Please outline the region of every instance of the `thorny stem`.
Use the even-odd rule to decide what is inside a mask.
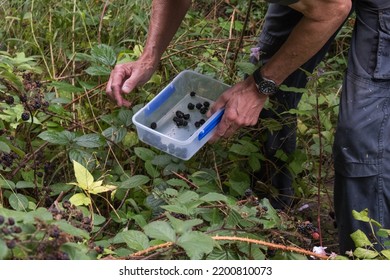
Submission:
[[[319,254],[300,248],[269,242],[247,238],[234,236],[214,236],[210,237],[216,241],[228,241],[245,242],[258,245],[265,246],[271,249],[276,249],[290,252],[294,252],[308,256],[311,256],[323,260],[327,260],[328,256],[323,255]],[[150,247],[144,250],[139,251],[130,255],[124,259],[128,259],[136,257],[143,256],[160,249],[164,248],[168,248],[172,247],[175,243],[171,242],[167,242],[165,243]]]
[[[321,221],[321,215],[320,217],[321,209],[321,199],[320,194],[321,196],[322,176],[322,170],[323,150],[322,137],[321,130],[322,132],[321,125],[321,119],[319,109],[319,95],[317,92],[316,97],[316,111],[317,125],[319,140],[319,164],[318,168],[317,189],[317,222],[318,226],[319,238],[321,248],[323,244],[322,240]]]

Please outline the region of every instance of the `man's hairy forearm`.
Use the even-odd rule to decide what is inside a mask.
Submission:
[[[166,49],[174,36],[191,4],[191,0],[154,0],[152,4],[152,11],[148,35],[143,54],[143,56],[149,58],[155,65],[159,61],[163,53]]]

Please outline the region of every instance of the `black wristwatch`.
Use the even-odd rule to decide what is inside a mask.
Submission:
[[[276,93],[278,89],[278,87],[274,81],[263,77],[260,72],[261,68],[258,68],[258,69],[254,71],[253,75],[257,88],[259,92],[260,93],[265,95],[268,96],[272,95]]]

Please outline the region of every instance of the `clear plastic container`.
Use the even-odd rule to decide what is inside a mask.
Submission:
[[[215,113],[209,118],[206,117],[207,108],[211,106],[215,101],[229,86],[208,76],[189,70],[185,70],[177,75],[162,91],[145,106],[134,115],[132,120],[136,127],[139,139],[145,143],[155,147],[160,150],[184,160],[188,160],[210,139],[216,126],[221,119],[224,112],[223,109]],[[188,104],[194,104],[193,108]]]

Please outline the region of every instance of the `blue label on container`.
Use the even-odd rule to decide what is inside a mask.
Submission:
[[[221,120],[224,113],[224,109],[223,109],[218,112],[217,111],[217,116],[199,133],[198,138],[199,142],[201,140],[216,127]]]
[[[158,109],[164,102],[168,100],[170,96],[174,93],[176,89],[175,88],[172,84],[170,84],[157,95],[147,106],[144,111],[145,115],[148,116]]]

